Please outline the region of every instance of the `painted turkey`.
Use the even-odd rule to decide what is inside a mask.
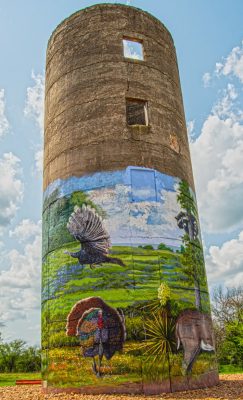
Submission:
[[[78,301],[72,309],[67,318],[66,334],[69,336],[76,336],[79,338],[81,345],[81,350],[84,357],[89,357],[93,358],[93,362],[92,367],[93,371],[97,376],[101,377],[101,364],[104,356],[108,361],[112,358],[116,351],[121,351],[126,337],[125,319],[124,314],[106,304],[100,297],[91,297]]]
[[[68,222],[67,227],[71,235],[73,235],[75,239],[79,241],[81,245],[81,249],[76,252],[71,252],[65,251],[65,253],[79,260],[80,265],[90,264],[90,268],[103,263],[108,263],[117,264],[124,267],[124,264],[120,258],[109,257],[108,253],[111,246],[110,237],[104,226],[101,218],[92,207],[84,205],[81,208],[75,205],[74,211],[71,215]]]

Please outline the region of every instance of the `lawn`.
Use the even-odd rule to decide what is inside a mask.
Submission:
[[[21,380],[26,379],[30,380],[37,379],[41,379],[41,374],[40,372],[37,372],[33,373],[0,373],[0,386],[14,386],[16,380]]]
[[[243,371],[243,367],[236,366],[232,365],[219,365],[219,373],[222,374],[232,374],[241,373],[242,375]]]
[[[41,379],[41,374],[40,372],[36,372],[34,373],[0,373],[0,386],[13,386],[15,385],[15,381],[21,379],[31,379],[29,380],[36,379]],[[222,375],[225,374],[234,374],[239,373],[243,374],[243,368],[238,367],[233,365],[222,365],[220,366],[219,367],[219,371]]]

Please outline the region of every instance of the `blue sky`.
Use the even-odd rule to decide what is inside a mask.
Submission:
[[[186,115],[190,137],[192,158],[205,248],[206,262],[210,287],[220,283],[235,285],[243,280],[243,175],[242,171],[243,141],[243,108],[242,103],[243,65],[243,31],[242,26],[243,2],[239,0],[232,2],[225,0],[204,1],[196,0],[133,0],[120,2],[124,4],[129,3],[150,12],[163,22],[172,34],[176,46]],[[0,169],[0,248],[1,252],[0,267],[0,325],[5,338],[11,339],[21,337],[31,343],[38,343],[40,338],[39,301],[41,258],[40,251],[42,178],[41,173],[41,158],[43,123],[43,90],[46,46],[50,34],[61,21],[77,10],[101,2],[68,0],[41,0],[7,1],[0,0]]]

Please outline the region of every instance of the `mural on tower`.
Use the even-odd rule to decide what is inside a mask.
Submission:
[[[48,186],[44,194],[43,223],[43,291],[42,295],[43,341],[43,375],[49,386],[79,388],[84,386],[86,391],[95,386],[126,387],[128,392],[135,388],[143,388],[144,392],[152,385],[166,383],[172,391],[173,383],[200,376],[216,369],[209,300],[195,195],[186,182],[151,169],[131,166],[125,169],[109,172],[100,172],[80,177],[72,177],[65,180],[57,180]]]

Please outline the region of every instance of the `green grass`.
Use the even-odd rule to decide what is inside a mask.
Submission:
[[[92,372],[91,359],[83,357],[80,353],[80,345],[78,337],[70,337],[66,335],[66,323],[68,314],[76,302],[82,299],[94,296],[99,296],[111,306],[124,309],[133,305],[137,307],[157,298],[158,294],[158,288],[162,282],[166,282],[171,288],[171,299],[179,304],[182,308],[192,308],[195,303],[195,294],[193,285],[184,274],[180,262],[181,255],[167,250],[151,250],[126,246],[112,246],[111,257],[117,257],[123,261],[124,267],[114,264],[104,262],[102,266],[91,269],[87,265],[82,269],[77,260],[64,253],[65,248],[73,252],[77,247],[77,243],[73,242],[55,250],[46,257],[43,267],[43,282],[44,294],[42,308],[42,340],[43,346],[46,357],[44,370],[50,384],[63,387],[72,384],[73,387],[83,385],[96,385],[101,382]],[[136,353],[130,351],[131,342],[126,341],[124,354],[116,353],[109,362],[104,362],[102,384],[108,385],[121,384],[125,382],[140,382],[142,369],[148,381],[159,381],[168,377],[168,367],[162,363],[157,369],[141,355],[136,354],[139,350],[139,340],[133,343]],[[212,359],[200,354],[192,372],[197,375],[209,370],[212,364]],[[173,356],[173,366],[171,370],[173,376],[181,376],[182,354]],[[202,295],[202,302],[204,313],[209,309],[209,299],[207,293]],[[134,326],[129,331],[134,332]]]
[[[93,385],[96,386],[102,382],[102,386],[117,385],[127,382],[141,382],[141,362],[138,358],[129,353],[129,345],[126,343],[124,353],[116,353],[109,362],[104,358],[102,365],[102,380],[95,375],[92,370],[92,359],[83,357],[80,352],[80,346],[76,347],[66,347],[53,349],[49,350],[47,358],[48,367],[45,373],[47,374],[49,384],[55,386],[64,387],[68,386],[77,387],[89,385]]]
[[[136,247],[124,246],[112,246],[111,255],[119,258],[124,262],[125,268],[115,264],[105,263],[101,266],[91,270],[87,265],[83,270],[75,259],[64,253],[65,248],[74,251],[77,246],[77,242],[72,242],[50,253],[43,264],[43,286],[45,292],[42,310],[43,324],[43,334],[45,330],[43,344],[45,348],[49,336],[49,344],[52,348],[59,344],[68,345],[71,340],[65,335],[65,328],[67,316],[74,304],[81,299],[93,296],[99,296],[115,308],[121,307],[125,308],[135,303],[142,303],[157,298],[158,288],[161,282],[166,282],[171,288],[172,299],[181,303],[183,307],[194,307],[195,299],[194,287],[183,273],[180,263],[180,254],[176,254],[167,250],[149,250]],[[207,294],[202,294],[203,311],[208,312],[209,299]],[[45,327],[47,318],[49,322],[49,335]]]
[[[243,368],[238,366],[230,365],[219,365],[219,373],[224,374],[229,374],[242,373],[243,375]]]
[[[0,386],[14,386],[16,380],[20,380],[27,379],[31,380],[36,379],[41,379],[41,373],[0,373]]]

